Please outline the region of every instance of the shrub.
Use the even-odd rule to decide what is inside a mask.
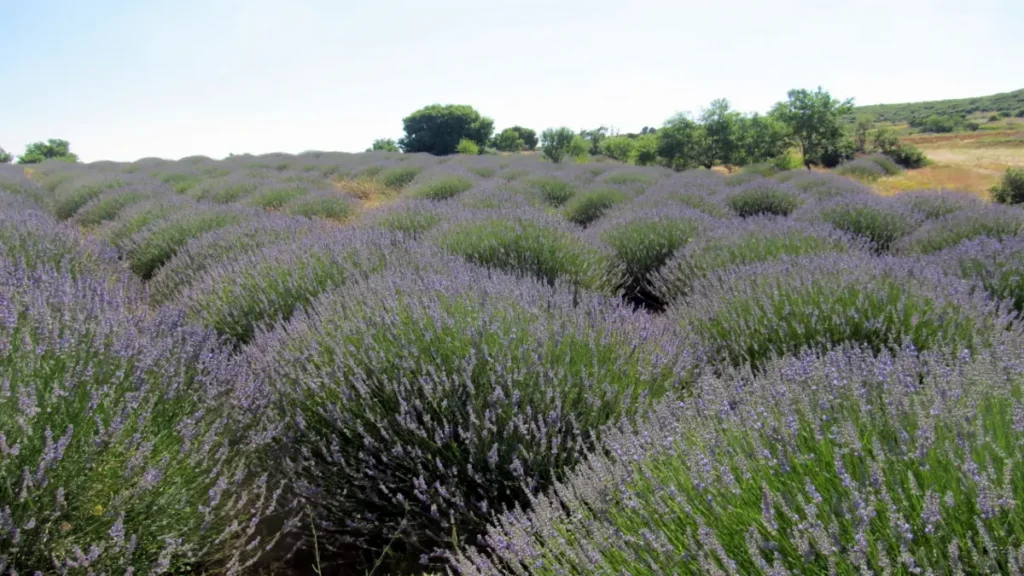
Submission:
[[[79,209],[108,190],[121,186],[122,182],[115,179],[103,178],[97,181],[91,179],[85,183],[76,186],[73,179],[67,191],[61,190],[65,186],[58,187],[56,196],[53,201],[52,212],[59,220],[66,220],[72,218]]]
[[[920,168],[928,164],[928,160],[923,151],[918,148],[908,144],[903,144],[888,154],[894,161],[905,168],[910,169]]]
[[[608,157],[625,163],[629,163],[635,160],[636,146],[635,140],[626,136],[611,136],[605,138],[600,141],[599,148],[600,153]]]
[[[847,254],[807,257],[756,264],[716,274],[696,284],[684,307],[675,308],[685,327],[706,344],[708,354],[714,361],[735,366],[749,365],[758,368],[772,358],[807,350],[822,352],[847,344],[863,346],[877,354],[884,350],[897,350],[909,343],[918,351],[947,347],[974,350],[991,339],[1000,322],[999,311],[973,291],[970,284],[945,275],[941,270],[918,266],[908,260]]]
[[[628,188],[638,193],[645,190],[656,182],[656,179],[650,175],[642,172],[613,172],[604,176],[602,180],[604,184]]]
[[[940,252],[935,255],[936,262],[943,265],[962,278],[979,283],[992,298],[1010,302],[1015,312],[1019,315],[1024,311],[1024,239],[1018,237],[998,240],[982,237],[966,241],[948,250]]]
[[[977,122],[975,122],[971,121],[973,122],[968,122],[964,125],[966,130],[968,131],[975,132],[979,130],[981,125]]]
[[[506,182],[512,182],[520,179],[530,174],[530,172],[524,169],[513,169],[509,170],[504,170],[498,177]]]
[[[524,187],[538,195],[544,203],[553,207],[560,207],[566,203],[576,192],[576,187],[570,183],[556,177],[550,176],[538,176],[523,181]]]
[[[0,474],[4,491],[2,556],[4,569],[24,573],[46,568],[57,573],[177,573],[204,570],[229,574],[244,568],[275,541],[256,532],[257,523],[273,511],[275,486],[266,479],[257,445],[248,438],[246,421],[233,409],[234,365],[212,333],[186,326],[175,311],[150,312],[136,285],[120,280],[73,277],[50,270],[33,272],[0,264],[0,316],[7,320],[0,325],[0,381],[5,391],[0,396]]]
[[[698,237],[675,254],[651,279],[654,292],[663,302],[670,303],[682,300],[688,296],[694,284],[711,275],[735,267],[793,257],[827,254],[843,254],[856,248],[857,244],[851,238],[829,226],[763,217],[718,226],[706,235]]]
[[[289,215],[311,218],[319,218],[339,222],[345,221],[352,217],[358,210],[358,203],[347,196],[331,190],[309,194],[293,200],[284,206],[284,211]]]
[[[456,152],[463,155],[471,155],[475,156],[480,154],[480,148],[477,143],[467,138],[462,138],[456,147]]]
[[[1024,212],[1014,209],[1008,209],[991,206],[984,206],[973,210],[965,209],[945,217],[932,220],[901,241],[896,249],[907,253],[930,254],[956,245],[963,241],[984,236],[999,239],[1024,234]]]
[[[859,158],[844,163],[835,168],[835,173],[845,176],[870,180],[876,180],[886,175],[885,169],[878,164],[866,158]]]
[[[563,211],[567,220],[581,226],[585,227],[597,220],[611,208],[628,200],[628,194],[613,188],[599,188],[582,191],[578,193],[566,203]]]
[[[195,206],[195,203],[187,199],[173,196],[169,198],[156,198],[134,204],[121,211],[116,219],[110,221],[98,230],[98,236],[105,239],[117,248],[122,249],[136,233],[157,220],[169,217],[179,212],[184,211]]]
[[[0,263],[16,264],[24,269],[33,270],[53,268],[75,277],[84,272],[96,273],[100,275],[112,273],[116,268],[116,254],[107,244],[84,238],[74,227],[56,221],[51,215],[25,205],[20,205],[9,201],[0,204]],[[17,198],[0,193],[0,200]]]
[[[223,262],[240,258],[269,246],[296,241],[319,228],[307,220],[280,216],[267,215],[213,231],[188,242],[165,264],[157,271],[147,284],[149,295],[152,302],[159,305],[172,301],[185,289],[200,279],[207,270]]]
[[[1009,466],[1023,457],[1024,440],[1017,416],[1024,390],[1010,354],[995,355],[967,364],[903,354],[876,359],[860,351],[843,351],[820,361],[807,357],[785,359],[756,379],[729,375],[704,381],[691,399],[662,401],[642,425],[606,435],[598,455],[581,464],[565,482],[531,502],[530,510],[510,510],[495,517],[483,540],[487,554],[469,548],[452,554],[453,571],[466,576],[520,573],[542,576],[561,574],[838,574],[900,572],[987,574],[1007,573],[1021,564],[1016,549],[1023,536],[1014,502],[1020,502],[1020,482]]]
[[[899,174],[902,170],[901,166],[891,158],[883,154],[872,154],[863,158],[867,159],[874,163],[883,169],[886,175],[894,175]]]
[[[920,224],[920,220],[912,211],[901,209],[900,205],[889,199],[877,197],[864,196],[837,200],[821,207],[818,211],[818,217],[836,228],[862,238],[869,242],[875,253],[884,253],[889,251],[895,242],[914,231]]]
[[[941,218],[965,209],[979,208],[983,204],[977,196],[969,193],[945,190],[926,190],[902,193],[896,196],[896,203],[907,206],[924,218],[928,220]]]
[[[866,194],[872,193],[871,189],[855,181],[830,173],[818,173],[805,170],[784,172],[777,175],[773,180],[786,183],[807,195],[819,200],[828,200],[842,197]]]
[[[266,186],[267,181],[245,178],[236,178],[230,176],[221,180],[209,180],[198,183],[188,191],[189,195],[200,201],[221,204],[233,203],[247,197]]]
[[[787,185],[774,183],[769,180],[763,179],[740,186],[725,198],[725,205],[739,216],[744,218],[761,215],[788,216],[804,203],[798,191]]]
[[[369,151],[371,151],[399,152],[399,148],[397,142],[393,139],[378,138],[374,140]]]
[[[144,279],[148,279],[187,242],[207,232],[238,223],[250,214],[234,210],[219,210],[198,208],[180,212],[168,218],[153,223],[136,233],[124,246],[124,254],[131,270]]]
[[[589,247],[569,228],[555,219],[521,210],[461,219],[437,231],[435,242],[447,251],[475,264],[504,271],[511,274],[533,278],[553,285],[557,281],[599,291],[610,291],[610,284],[597,251]]]
[[[388,231],[400,234],[415,240],[441,223],[444,217],[436,202],[421,200],[408,200],[382,209],[369,214],[369,227]]]
[[[420,166],[398,166],[383,171],[378,177],[378,180],[387,187],[395,189],[399,189],[403,188],[422,172],[423,168]]]
[[[997,114],[991,114],[987,119],[988,122],[997,122],[1000,120],[1000,116]]]
[[[476,176],[482,178],[491,178],[495,176],[498,170],[494,167],[486,166],[470,166],[472,167],[467,167],[467,171]]]
[[[1018,118],[1024,118],[1024,108],[1017,110],[1014,116]]]
[[[459,196],[454,202],[463,208],[468,208],[472,210],[493,210],[522,209],[527,210],[533,207],[529,199],[522,194],[500,188],[495,189],[479,188]]]
[[[675,209],[637,210],[603,221],[589,233],[610,251],[611,272],[622,277],[616,284],[617,293],[633,304],[654,310],[661,310],[666,303],[652,290],[651,278],[675,252],[711,226],[710,220],[702,214],[680,207]]]
[[[449,176],[443,178],[437,179],[419,186],[413,190],[411,195],[413,198],[433,200],[445,200],[456,196],[472,188],[475,184],[470,179],[459,176]]]
[[[127,207],[154,196],[152,191],[135,188],[109,190],[96,197],[80,208],[71,219],[74,223],[85,228],[93,228],[103,223],[114,219]]]
[[[1024,169],[1012,168],[1007,169],[1000,183],[991,190],[993,198],[996,202],[1006,204],[1020,204],[1024,203]]]
[[[819,157],[820,163],[823,167],[830,168],[834,168],[854,158],[856,150],[856,146],[852,139],[844,137],[829,145],[822,150]]]
[[[652,400],[685,387],[688,373],[663,326],[601,298],[513,279],[471,267],[430,261],[420,271],[396,269],[353,286],[359,299],[335,292],[276,332],[257,339],[247,354],[265,386],[272,391],[275,409],[288,427],[282,442],[290,457],[281,461],[298,492],[313,506],[318,548],[326,565],[349,560],[360,573],[359,559],[344,554],[356,543],[364,552],[388,547],[391,553],[383,568],[415,566],[423,554],[442,546],[471,546],[493,512],[525,502],[557,481],[582,458],[604,424],[636,414]]]
[[[345,229],[334,229],[305,236],[290,243],[268,247],[244,257],[223,262],[208,269],[202,277],[183,292],[178,301],[193,320],[241,343],[250,341],[259,327],[269,328],[278,322],[287,320],[295,311],[303,308],[324,291],[340,286],[355,277],[377,271],[391,256],[398,257],[396,243],[392,236]]]
[[[946,133],[953,132],[956,127],[956,123],[953,118],[936,115],[931,115],[924,121],[923,132],[942,133]]]
[[[246,204],[263,209],[278,209],[292,201],[309,193],[309,191],[306,187],[298,186],[289,186],[287,187],[276,187],[263,191],[255,193],[246,199]]]

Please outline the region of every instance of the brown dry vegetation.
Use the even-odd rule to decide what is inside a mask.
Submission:
[[[915,170],[909,170],[897,175],[879,179],[875,184],[875,188],[880,194],[889,195],[905,191],[924,189],[950,189],[967,191],[988,198],[990,188],[999,182],[1008,167],[1024,167],[1024,130],[1001,130],[963,133],[939,134],[917,134],[904,137],[900,140],[920,147],[932,162],[929,166]]]

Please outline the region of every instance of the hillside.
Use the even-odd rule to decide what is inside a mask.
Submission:
[[[1010,92],[972,98],[893,104],[881,104],[856,107],[852,115],[857,116],[865,115],[875,116],[877,121],[884,121],[898,123],[909,122],[916,118],[926,118],[931,115],[950,116],[966,116],[976,113],[996,113],[1005,112],[1014,116],[1020,111],[1024,111],[1024,89]]]

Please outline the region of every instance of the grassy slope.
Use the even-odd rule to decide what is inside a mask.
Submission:
[[[877,120],[896,123],[906,122],[915,117],[927,117],[931,115],[962,115],[967,116],[978,113],[990,113],[1007,112],[1013,115],[1019,110],[1024,110],[1024,88],[1016,91],[972,98],[895,104],[881,104],[856,107],[852,113],[856,116],[875,116]]]

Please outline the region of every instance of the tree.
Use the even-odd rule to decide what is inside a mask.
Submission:
[[[370,151],[376,151],[399,152],[399,148],[397,142],[393,139],[388,139],[380,138],[373,141]]]
[[[5,151],[1,146],[0,149],[0,164],[5,164],[13,162],[13,156],[9,153]]]
[[[740,123],[743,119],[741,114],[731,109],[729,102],[725,99],[716,99],[701,113],[700,122],[704,129],[704,148],[702,152],[702,163],[707,169],[717,164],[728,165],[734,165],[742,163],[741,155],[741,143],[739,139]]]
[[[493,120],[483,116],[469,105],[447,105],[433,104],[415,112],[403,119],[405,135],[398,143],[402,150],[409,153],[424,152],[436,155],[448,155],[456,152],[459,141],[465,138],[471,140],[482,148],[490,138],[494,128]]]
[[[27,145],[25,153],[18,159],[18,164],[32,164],[39,163],[50,159],[73,163],[78,161],[78,157],[70,151],[70,145],[67,141],[59,139],[50,139],[45,142],[38,142]]]
[[[659,136],[653,130],[649,130],[646,135],[642,135],[634,140],[635,145],[633,159],[636,164],[642,166],[654,165],[658,160],[659,155],[658,152]]]
[[[532,151],[538,146],[538,139],[536,131],[532,129],[526,128],[517,125],[510,128],[509,129],[517,132],[519,136],[523,141],[526,149]]]
[[[794,142],[800,147],[807,170],[813,165],[821,165],[825,156],[839,147],[844,134],[840,121],[843,116],[852,112],[853,106],[852,99],[841,101],[834,98],[819,86],[817,91],[813,92],[803,89],[789,90],[787,101],[778,103],[771,113],[789,127]]]
[[[617,161],[628,163],[633,161],[636,147],[636,140],[623,135],[618,136],[611,136],[602,140],[600,147],[600,153]]]
[[[543,131],[541,135],[541,147],[544,155],[553,162],[558,163],[568,154],[571,146],[576,135],[570,128],[564,127],[559,128],[550,128]]]
[[[763,162],[783,156],[789,150],[788,129],[784,124],[775,118],[754,113],[739,123],[739,138],[741,146],[741,164]]]
[[[675,170],[680,171],[699,165],[702,147],[703,136],[703,127],[684,114],[678,114],[666,122],[665,126],[658,133],[657,155],[664,159],[667,165]]]
[[[568,155],[579,160],[586,158],[591,146],[589,141],[582,136],[576,135],[572,139],[567,152]]]
[[[507,128],[494,138],[494,146],[497,150],[505,152],[515,152],[523,150],[526,146],[525,142],[520,135],[518,131],[513,128]]]
[[[608,137],[608,128],[605,126],[600,126],[599,128],[591,130],[583,130],[580,132],[580,136],[587,140],[589,147],[589,153],[593,155],[601,154],[601,149],[600,147],[603,140]]]
[[[869,117],[862,116],[857,119],[854,129],[854,141],[857,153],[863,153],[867,151],[868,134],[874,124]]]

